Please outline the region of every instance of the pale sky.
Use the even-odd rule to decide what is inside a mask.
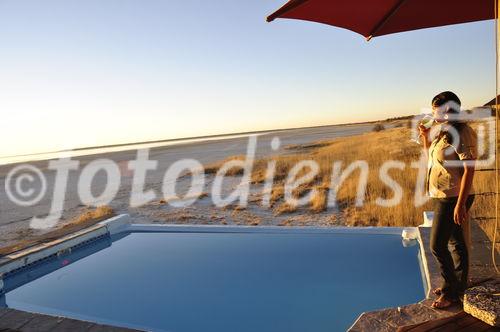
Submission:
[[[373,120],[419,113],[437,92],[451,90],[458,94],[466,107],[482,105],[495,96],[494,21],[480,22],[378,37],[368,43],[360,36],[350,31],[325,25],[294,20],[278,20],[266,24],[265,17],[283,4],[285,0],[15,0],[0,0],[0,111],[3,116],[0,127],[0,156],[6,156],[88,146],[281,128],[322,125]]]

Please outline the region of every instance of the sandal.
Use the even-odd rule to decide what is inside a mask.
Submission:
[[[432,303],[431,307],[438,309],[445,309],[452,306],[456,303],[459,302],[459,299],[453,298],[447,298],[446,296],[442,295],[439,298]]]
[[[440,287],[436,288],[431,292],[435,295],[438,296],[440,296],[442,292],[442,288]]]

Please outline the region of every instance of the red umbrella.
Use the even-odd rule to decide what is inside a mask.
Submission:
[[[394,33],[425,28],[492,19],[495,19],[495,0],[359,0],[290,0],[282,7],[267,18],[268,23],[277,18],[297,19],[317,22],[340,27],[359,33],[369,40],[373,37]]]

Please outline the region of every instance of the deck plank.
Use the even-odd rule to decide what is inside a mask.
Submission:
[[[90,322],[74,320],[72,319],[68,319],[64,318],[52,331],[57,331],[64,332],[62,331],[75,332],[87,332],[95,324]]]
[[[495,328],[477,319],[473,322],[473,323],[463,327],[457,329],[453,331],[456,332],[481,332],[488,331],[492,328],[496,329]],[[500,330],[500,327],[495,330]]]
[[[0,318],[6,314],[11,310],[7,308],[0,308]]]
[[[127,328],[115,327],[102,325],[98,324],[94,324],[88,331],[89,332],[131,332],[136,330],[125,329]]]
[[[462,311],[452,316],[448,317],[431,320],[422,323],[401,327],[397,329],[397,332],[465,332],[500,331],[500,328],[493,327],[470,315]]]
[[[104,325],[67,318],[26,312],[8,308],[6,309],[0,309],[0,332],[90,332],[88,331],[95,332],[107,331],[114,332],[132,332],[137,330]]]
[[[4,315],[0,321],[0,328],[7,329],[11,329],[18,330],[25,325],[35,317],[35,315],[31,313],[8,309],[9,311]]]
[[[47,332],[55,330],[57,326],[64,318],[50,316],[42,315],[36,315],[32,320],[22,327],[23,332]]]

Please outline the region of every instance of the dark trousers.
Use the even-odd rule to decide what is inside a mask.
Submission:
[[[448,198],[434,198],[434,215],[431,233],[430,246],[433,255],[438,262],[443,280],[442,289],[442,293],[449,298],[456,298],[462,295],[467,287],[469,264],[469,255],[465,241],[462,226],[455,224],[453,216],[458,197],[450,197]],[[474,195],[470,195],[466,202],[466,209],[468,212],[474,200]],[[452,248],[451,254],[448,248],[449,243]]]

